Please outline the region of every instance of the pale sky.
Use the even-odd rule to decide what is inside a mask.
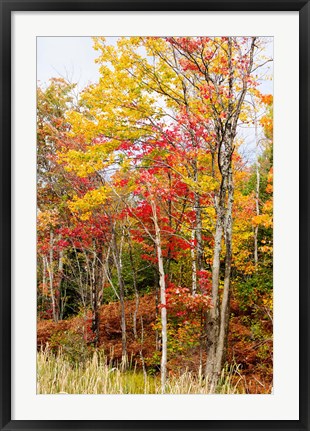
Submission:
[[[42,84],[47,83],[50,78],[61,76],[73,83],[78,83],[79,88],[81,89],[91,82],[98,82],[99,74],[99,68],[95,61],[99,54],[92,48],[93,42],[91,37],[37,37],[37,79]]]

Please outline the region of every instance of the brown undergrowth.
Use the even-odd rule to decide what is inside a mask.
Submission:
[[[251,316],[251,310],[241,311],[236,301],[232,299],[231,304],[232,314],[229,333],[229,346],[227,355],[228,367],[234,368],[233,384],[238,386],[239,392],[251,394],[270,393],[272,389],[272,325],[270,321],[262,319],[258,320],[255,316]],[[137,316],[137,337],[135,337],[133,329],[133,321],[135,309],[135,300],[126,301],[127,346],[129,361],[132,366],[141,368],[143,364],[149,374],[158,374],[159,368],[160,352],[156,351],[156,333],[154,327],[156,316],[155,295],[149,294],[140,298]],[[84,351],[78,349],[79,342],[82,349],[86,346],[91,346],[89,335],[91,317],[89,313],[56,323],[49,320],[40,320],[37,324],[37,341],[38,349],[44,349],[47,345],[55,351],[69,341],[74,348],[71,352],[74,360],[80,359]],[[99,349],[103,351],[109,361],[116,365],[120,363],[122,350],[121,339],[120,314],[120,306],[117,301],[100,307],[99,314]],[[194,347],[187,351],[177,354],[168,361],[168,376],[183,375],[181,373],[202,371],[205,360],[205,353],[198,347]]]

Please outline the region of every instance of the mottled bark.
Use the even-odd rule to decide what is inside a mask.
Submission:
[[[252,38],[251,47],[249,53],[249,63],[248,68],[243,78],[243,87],[238,99],[233,102],[232,98],[233,92],[233,77],[234,72],[232,60],[232,38],[228,38],[228,46],[227,55],[229,75],[228,81],[229,97],[227,119],[224,124],[217,117],[215,120],[217,125],[216,132],[218,163],[218,167],[221,178],[221,184],[218,194],[215,198],[216,218],[216,225],[212,272],[212,296],[213,306],[209,313],[207,327],[207,351],[206,376],[210,385],[210,392],[214,392],[224,363],[227,346],[227,337],[229,326],[229,312],[230,284],[232,253],[232,229],[233,223],[232,214],[234,189],[232,167],[232,157],[234,149],[234,139],[236,135],[237,124],[247,90],[247,78],[252,70],[255,42],[256,38]],[[220,269],[220,257],[222,249],[222,240],[224,236],[225,246],[225,256],[224,285],[222,297],[219,296]]]
[[[206,374],[208,381],[212,381],[215,370],[216,358],[216,354],[219,330],[219,292],[220,270],[221,243],[223,234],[223,225],[222,221],[223,217],[223,210],[222,206],[219,202],[216,206],[217,212],[217,217],[216,228],[214,238],[213,260],[212,267],[212,307],[209,312],[207,318],[207,351]],[[220,196],[224,193],[220,191]]]
[[[225,262],[224,285],[221,304],[220,315],[220,324],[216,357],[215,371],[217,376],[221,374],[222,367],[226,358],[227,344],[227,338],[229,326],[230,300],[230,281],[231,273],[232,251],[232,228],[233,224],[232,215],[234,189],[233,182],[232,169],[231,166],[228,173],[227,190],[227,206],[226,215],[224,223],[225,237]]]

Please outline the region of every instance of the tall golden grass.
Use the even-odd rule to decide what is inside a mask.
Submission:
[[[67,358],[60,352],[56,355],[48,349],[38,352],[37,359],[37,394],[58,394],[62,393],[69,394],[161,394],[160,377],[149,375],[137,369],[128,370],[123,372],[109,364],[103,354],[95,352],[91,357],[82,363],[74,363]],[[197,376],[190,372],[185,372],[179,376],[169,376],[166,387],[166,394],[208,394],[209,390],[208,386],[203,378],[201,373]],[[237,380],[233,378],[236,372],[232,369],[225,369],[222,373],[217,393],[226,394],[233,394],[240,393]]]

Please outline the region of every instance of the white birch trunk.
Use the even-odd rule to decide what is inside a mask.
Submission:
[[[52,313],[54,322],[58,321],[57,311],[56,310],[56,305],[54,287],[54,280],[53,261],[54,255],[53,250],[53,246],[54,240],[52,231],[50,231],[50,235],[49,254],[49,261],[47,265],[49,276],[50,291],[52,307]]]
[[[155,230],[155,237],[157,256],[158,260],[159,280],[160,293],[161,307],[161,314],[162,336],[162,345],[161,368],[161,392],[165,393],[167,370],[167,320],[166,297],[166,292],[165,275],[161,244],[161,237],[160,228],[158,224],[157,212],[155,204],[153,200],[151,204],[152,206],[153,218]]]
[[[197,291],[197,271],[196,258],[194,242],[195,242],[195,231],[193,228],[191,238],[192,242],[191,251],[192,271],[192,293],[193,297],[196,293]]]

